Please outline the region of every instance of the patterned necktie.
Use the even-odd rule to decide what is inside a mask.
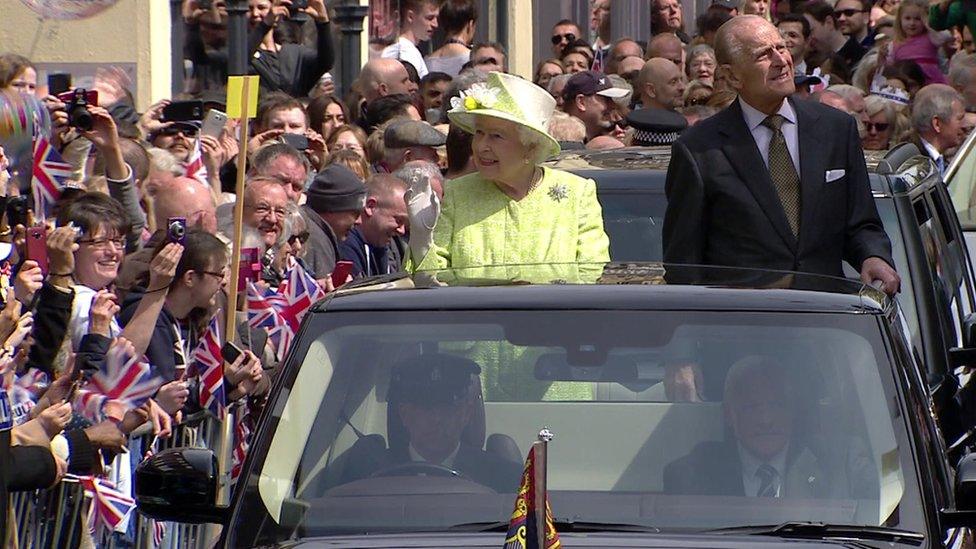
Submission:
[[[768,464],[762,463],[757,469],[755,475],[760,481],[760,485],[756,495],[758,497],[777,497],[778,485],[777,480],[778,474],[776,469]]]
[[[799,191],[800,179],[789,152],[781,127],[785,120],[783,116],[776,114],[767,117],[761,124],[774,132],[769,144],[768,156],[769,173],[794,236],[798,237],[800,204],[800,195]]]

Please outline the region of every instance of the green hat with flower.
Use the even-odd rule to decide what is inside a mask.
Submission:
[[[559,143],[548,133],[548,125],[556,106],[556,101],[547,91],[529,81],[513,75],[497,72],[488,73],[487,82],[474,84],[468,90],[462,91],[460,97],[451,98],[451,110],[447,113],[451,123],[469,133],[474,133],[476,116],[485,116],[510,121],[526,128],[537,134],[541,137],[540,141],[546,149],[548,156],[558,154],[560,150]]]

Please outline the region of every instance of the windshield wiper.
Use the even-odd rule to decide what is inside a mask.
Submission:
[[[925,535],[916,532],[880,526],[868,526],[829,524],[814,522],[792,521],[774,525],[757,525],[737,526],[707,530],[708,533],[721,533],[776,536],[787,538],[827,538],[838,537],[884,541],[905,541],[917,545],[924,541]]]
[[[585,521],[554,521],[557,532],[620,532],[643,533],[659,533],[660,529],[656,527],[638,524]],[[490,521],[458,524],[450,527],[447,530],[456,531],[485,532],[507,532],[509,525],[508,521]]]

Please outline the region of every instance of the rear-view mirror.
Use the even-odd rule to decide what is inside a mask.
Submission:
[[[223,523],[228,509],[217,506],[218,469],[216,457],[212,450],[197,448],[174,448],[161,451],[143,462],[135,470],[135,492],[137,505],[141,513],[157,520],[187,523]]]

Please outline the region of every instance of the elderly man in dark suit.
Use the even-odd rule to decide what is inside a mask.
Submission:
[[[773,25],[759,16],[738,16],[723,24],[716,36],[716,58],[739,97],[727,109],[687,130],[673,146],[667,178],[668,205],[664,225],[665,261],[669,263],[730,266],[808,272],[842,277],[842,260],[848,261],[868,284],[878,281],[889,295],[899,290],[900,278],[892,267],[891,248],[872,198],[856,123],[850,116],[819,104],[788,99],[794,92],[793,61],[782,37]]]
[[[878,497],[877,473],[863,443],[856,439],[828,442],[821,437],[794,431],[795,420],[810,412],[797,407],[798,396],[784,367],[770,357],[755,354],[739,360],[730,369],[725,382],[723,409],[726,421],[733,435],[729,440],[704,442],[695,447],[690,454],[666,465],[663,476],[665,493],[691,495],[717,495],[780,498],[847,498],[870,499]]]

